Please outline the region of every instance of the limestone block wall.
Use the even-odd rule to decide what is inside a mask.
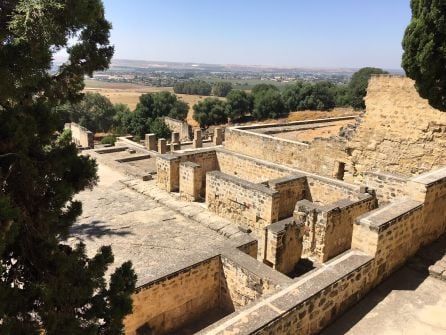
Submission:
[[[296,222],[304,226],[303,241],[303,253],[315,259],[320,262],[324,262],[338,255],[347,250],[351,247],[353,228],[353,224],[356,218],[365,213],[369,212],[377,207],[377,202],[375,198],[368,194],[363,194],[360,200],[354,200],[344,199],[328,205],[319,205],[306,200],[299,201],[296,205],[296,209],[294,217]]]
[[[269,265],[274,269],[285,274],[288,274],[292,272],[299,261],[301,257],[303,245],[302,241],[303,228],[295,223],[291,217],[287,219],[274,223],[266,227],[265,239],[264,262]]]
[[[64,127],[66,129],[70,129],[72,134],[72,140],[76,145],[81,147],[84,148],[94,148],[94,135],[92,132],[76,123],[66,123]]]
[[[364,183],[370,188],[374,190],[378,199],[380,203],[385,204],[390,202],[397,198],[402,197],[407,195],[406,193],[407,183],[409,178],[402,176],[389,173],[371,172],[365,172],[364,175]]]
[[[431,107],[426,100],[421,98],[418,94],[411,79],[393,76],[373,76],[369,82],[365,102],[367,107],[364,118],[355,135],[348,145],[348,149],[352,155],[352,162],[354,166],[352,178],[362,182],[364,172],[371,171],[398,173],[408,176],[425,172],[446,165],[446,114]]]
[[[291,334],[315,334],[328,324],[335,316],[340,314],[362,297],[371,286],[367,281],[367,274],[372,265],[372,258],[360,252],[350,251],[344,255],[327,263],[325,267],[312,272],[283,290],[274,294],[246,310],[231,314],[222,320],[225,326],[210,326],[198,334],[202,335],[210,333],[221,334],[237,334],[241,335],[256,334],[280,335]]]
[[[337,166],[337,162],[344,162],[347,170],[349,167],[349,159],[345,149],[345,142],[341,140],[331,139],[318,139],[309,144],[293,141],[258,133],[242,128],[229,128],[226,130],[225,149],[242,153],[249,156],[285,165],[290,167],[323,175],[324,176],[335,177],[338,175]]]
[[[421,247],[445,231],[445,213],[438,208],[445,208],[444,186],[446,175],[446,170],[439,170],[415,178],[408,183],[407,194],[414,198],[426,199],[422,202],[412,198],[400,199],[357,218],[353,229],[352,249],[327,262],[324,267],[309,273],[290,286],[266,299],[264,303],[259,303],[243,313],[232,314],[225,319],[225,327],[220,327],[221,333],[254,334],[280,335],[285,334],[316,334],[330,323],[336,317],[359,300],[369,291],[399,267]],[[210,327],[202,333],[214,329]],[[439,205],[444,207],[433,207]]]
[[[138,288],[132,296],[133,304],[133,312],[124,319],[125,331],[126,335],[136,335],[138,329],[143,329],[148,327],[156,334],[167,334],[181,328],[184,325],[195,320],[200,318],[203,313],[217,307],[219,303],[220,287],[220,258],[217,256],[186,268],[176,273],[166,276],[142,286]]]
[[[344,182],[331,179],[308,176],[307,179],[307,190],[305,198],[315,203],[324,204],[329,204],[336,201],[344,199],[348,199],[357,200],[359,195],[358,188],[353,185]]]
[[[192,129],[190,125],[187,122],[175,119],[168,117],[164,117],[164,121],[168,127],[172,132],[176,132],[179,133],[179,140],[183,142],[184,141],[188,141],[192,140]]]
[[[297,201],[304,199],[307,193],[307,178],[304,176],[295,176],[284,177],[276,179],[269,180],[267,184],[272,190],[279,192],[279,214],[278,219],[281,220],[292,216],[296,205]]]
[[[206,204],[209,210],[229,219],[236,223],[252,230],[262,231],[265,226],[271,223],[278,221],[280,196],[278,192],[271,189],[261,184],[255,184],[233,176],[228,175],[218,171],[207,172],[206,181]]]
[[[180,193],[180,197],[188,201],[195,201],[203,196],[202,191],[202,168],[197,164],[190,162],[182,162],[179,169],[180,179],[179,185]]]
[[[268,277],[261,273],[254,272],[248,267],[243,267],[237,262],[237,258],[222,255],[221,258],[221,304],[224,310],[232,312],[253,302],[262,296],[277,290],[276,286],[277,282],[271,281]]]
[[[144,331],[155,334],[170,334],[176,331],[181,331],[184,327],[202,319],[206,313],[218,312],[220,314],[230,313],[250,303],[266,294],[271,293],[290,284],[291,279],[274,271],[242,251],[235,249],[226,249],[222,254],[214,256],[138,287],[132,296],[133,302],[133,313],[124,319],[125,335],[137,335]],[[240,247],[251,249],[257,243],[248,243]]]
[[[254,183],[264,182],[268,180],[283,177],[289,175],[290,171],[279,166],[265,162],[262,162],[252,158],[223,150],[218,150],[216,153],[218,161],[219,170],[224,173],[238,177]]]
[[[215,150],[201,150],[201,151],[190,153],[179,153],[157,156],[157,186],[169,192],[179,191],[179,166],[181,162],[192,162],[198,164],[201,168],[203,180],[203,186],[206,172],[211,171],[218,170],[218,164]]]
[[[438,238],[446,229],[446,168],[442,168],[412,178],[408,181],[407,194],[412,198],[424,203],[424,217],[425,223],[422,227],[423,245],[431,242]]]
[[[406,259],[415,253],[418,249],[424,238],[422,234],[422,226],[424,222],[422,203],[411,199],[398,201],[371,212],[359,218],[356,225],[355,223],[352,244],[352,248],[359,249],[369,254],[374,256],[374,265],[369,275],[377,282],[389,275],[404,263]]]

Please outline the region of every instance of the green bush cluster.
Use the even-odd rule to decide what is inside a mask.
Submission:
[[[178,94],[184,94],[197,95],[208,96],[211,94],[212,90],[212,86],[208,83],[202,80],[188,80],[190,81],[178,82],[176,83],[173,88],[174,92]]]

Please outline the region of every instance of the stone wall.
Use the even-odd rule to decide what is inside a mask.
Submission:
[[[288,334],[314,334],[319,332],[335,318],[358,301],[369,291],[397,269],[423,245],[432,241],[446,231],[446,213],[440,208],[446,208],[446,169],[442,169],[413,178],[408,182],[407,193],[412,198],[398,199],[385,206],[358,217],[354,224],[352,240],[352,249],[325,263],[323,268],[317,269],[298,279],[295,283],[251,306],[247,310],[229,315],[217,325],[208,327],[201,334],[211,331],[215,334],[222,334],[236,332],[240,335],[251,334],[283,335]]]
[[[390,202],[397,198],[401,197],[406,195],[406,190],[408,179],[407,177],[402,176],[389,173],[371,172],[366,172],[364,175],[364,182],[367,186],[375,191],[377,197],[381,204],[385,204]]]
[[[192,140],[192,129],[190,125],[187,122],[175,119],[168,117],[163,117],[164,121],[168,127],[172,132],[176,132],[179,133],[180,138],[180,141],[188,141]]]
[[[132,296],[133,302],[133,313],[124,319],[125,335],[152,334],[169,334],[182,329],[195,322],[202,319],[206,315],[231,313],[265,295],[273,292],[292,283],[289,278],[278,273],[243,252],[236,249],[228,249],[221,254],[175,272],[138,287]],[[248,249],[256,244],[250,243]]]
[[[302,235],[303,231],[302,227],[294,222],[293,218],[289,218],[272,224],[266,227],[265,238],[264,263],[269,265],[274,269],[285,274],[290,274],[295,268],[301,257],[303,245],[302,242]]]
[[[229,128],[226,131],[226,137],[224,147],[229,150],[242,153],[249,156],[285,165],[290,167],[323,175],[324,176],[335,177],[339,175],[338,167],[340,162],[344,163],[347,170],[349,167],[349,159],[345,149],[345,141],[338,139],[316,139],[310,144],[278,138],[269,135],[261,134],[251,131],[245,127]]]
[[[218,214],[231,220],[236,224],[243,226],[252,230],[262,231],[265,226],[271,223],[278,221],[280,196],[278,192],[271,189],[261,184],[255,184],[233,176],[228,175],[218,171],[208,172],[206,178],[206,202],[208,209]]]
[[[180,197],[185,200],[190,201],[196,201],[203,197],[202,190],[203,189],[202,182],[202,168],[197,164],[190,162],[182,162],[179,169],[180,179],[179,183]]]
[[[66,123],[64,127],[66,129],[70,129],[71,131],[72,137],[72,141],[78,146],[84,148],[90,148],[90,149],[94,148],[94,135],[92,132],[76,123]]]
[[[309,176],[307,178],[307,189],[305,197],[306,199],[315,203],[322,204],[328,204],[344,199],[358,200],[359,189],[353,185],[340,181],[331,179]]]
[[[439,237],[446,229],[446,168],[442,168],[411,178],[408,182],[407,193],[410,197],[424,203],[424,219],[425,223],[422,227],[422,236],[421,243],[424,245],[433,241]]]
[[[215,150],[202,150],[191,153],[176,153],[157,156],[157,186],[169,192],[179,191],[179,167],[181,162],[192,162],[197,164],[201,167],[201,171],[203,180],[203,186],[207,171],[211,171],[218,170],[218,164]]]
[[[356,218],[361,215],[368,212],[377,207],[377,203],[375,198],[368,194],[363,194],[359,200],[353,200],[345,199],[337,201],[327,205],[319,205],[306,200],[299,201],[296,205],[296,209],[294,217],[296,222],[303,226],[303,254],[311,257],[320,262],[324,262],[340,254],[351,247],[353,228],[353,224]]]
[[[269,278],[267,273],[260,271],[252,271],[258,267],[256,263],[255,266],[241,266],[239,262],[241,255],[236,254],[234,258],[229,255],[221,255],[221,303],[223,309],[227,311],[232,311],[237,310],[253,302],[262,296],[277,290],[277,282]],[[277,277],[275,273],[273,277]]]
[[[270,180],[267,183],[268,187],[275,191],[279,192],[279,210],[278,219],[281,220],[286,218],[291,217],[294,211],[297,201],[304,199],[307,194],[307,178],[304,176],[300,176],[294,175],[292,176],[286,177]]]
[[[218,307],[220,291],[220,258],[217,256],[151,282],[138,288],[132,296],[133,302],[133,312],[124,319],[125,331],[126,335],[136,335],[138,329],[143,329],[148,327],[156,334],[167,334],[181,328],[184,325],[195,320],[200,318],[204,313]]]
[[[431,107],[426,100],[421,98],[418,94],[411,79],[393,76],[373,76],[369,82],[365,102],[367,107],[364,118],[355,135],[348,145],[348,149],[352,155],[352,161],[354,166],[352,178],[362,182],[362,175],[368,171],[399,173],[408,176],[421,173],[446,165],[446,114]]]
[[[254,183],[264,182],[268,180],[283,177],[289,175],[290,171],[279,166],[247,157],[233,152],[229,152],[225,150],[218,150],[216,153],[218,161],[219,170],[224,173],[238,177]]]

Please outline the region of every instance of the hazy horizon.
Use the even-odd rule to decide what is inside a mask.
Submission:
[[[401,41],[411,16],[410,0],[335,0],[294,1],[286,0],[275,2],[264,0],[228,0],[221,2],[198,0],[191,3],[178,0],[135,0],[130,3],[113,0],[104,0],[105,16],[113,25],[110,39],[115,48],[114,59],[140,60],[158,62],[196,63],[205,64],[226,64],[290,68],[342,68],[355,69],[368,66],[400,70],[402,52]],[[62,51],[56,57],[64,56]]]

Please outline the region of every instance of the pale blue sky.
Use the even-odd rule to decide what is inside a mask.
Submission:
[[[196,62],[207,63],[309,67],[344,67],[357,68],[365,66],[374,66],[386,68],[399,68],[402,54],[401,42],[405,28],[411,17],[410,0],[228,0],[224,1],[198,0],[104,0],[106,16],[113,24],[111,39],[115,47],[115,58],[162,61]]]

